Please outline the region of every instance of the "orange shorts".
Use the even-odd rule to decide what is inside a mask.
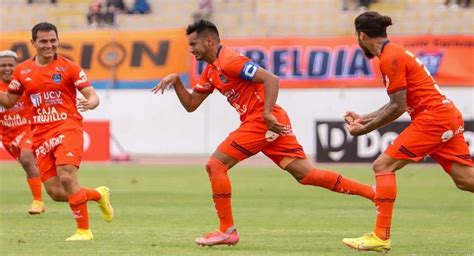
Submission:
[[[80,129],[59,130],[55,129],[35,137],[34,147],[34,152],[37,159],[40,175],[43,182],[57,175],[56,167],[60,165],[73,165],[79,167],[82,158],[83,150],[83,131]]]
[[[452,161],[469,166],[473,166],[472,161],[468,146],[463,136],[464,124],[462,117],[452,119],[440,121],[420,120],[414,120],[394,141],[385,151],[386,154],[395,159],[410,159],[417,162],[422,160],[425,156],[429,156],[441,165],[448,174],[451,170]]]
[[[2,141],[3,145],[6,150],[11,156],[17,160],[19,160],[20,154],[22,150],[32,151],[32,145],[33,147],[32,138],[32,133],[30,128],[24,130],[20,133],[14,136],[10,137],[2,136]]]
[[[295,136],[291,133],[280,136],[274,140],[268,139],[265,136],[268,130],[261,111],[256,111],[249,115],[241,124],[239,128],[229,134],[227,138],[219,145],[218,150],[240,161],[261,152],[268,156],[271,160],[284,169],[288,163],[282,160],[289,159],[293,159],[298,158],[305,159],[306,156],[302,147],[297,140]],[[291,128],[290,120],[286,112],[283,109],[279,108],[273,111],[273,115],[281,124],[286,125]]]

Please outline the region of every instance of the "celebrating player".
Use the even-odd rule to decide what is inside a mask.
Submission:
[[[358,43],[368,58],[372,58],[376,56],[380,59],[380,68],[390,101],[378,110],[370,114],[360,115],[351,111],[347,112],[345,116],[349,132],[355,136],[363,135],[394,121],[406,111],[410,114],[412,122],[376,160],[373,164],[376,181],[375,203],[377,210],[376,224],[374,231],[358,238],[348,239],[343,239],[343,243],[354,249],[377,251],[388,251],[391,247],[390,232],[392,213],[397,191],[395,172],[409,163],[421,161],[424,157],[428,155],[440,164],[459,189],[474,192],[474,174],[470,152],[463,136],[464,124],[461,114],[452,102],[442,92],[434,79],[416,56],[402,47],[387,40],[386,27],[393,25],[390,17],[381,15],[376,12],[366,12],[355,18],[355,28],[357,33]]]
[[[28,106],[27,98],[22,96],[12,109],[6,109],[0,106],[0,136],[2,139],[2,143],[7,152],[21,164],[27,175],[27,182],[33,195],[33,201],[28,211],[29,214],[40,214],[45,211],[42,193],[41,180],[39,176],[36,160],[32,150],[31,126],[30,125],[31,112]],[[8,90],[8,86],[12,79],[13,71],[17,63],[17,54],[11,50],[0,51],[0,91],[4,92]]]
[[[83,70],[76,64],[56,53],[59,42],[57,30],[53,24],[44,22],[35,25],[32,30],[32,38],[31,42],[36,51],[36,56],[18,65],[15,70],[7,92],[0,93],[0,104],[7,108],[13,107],[23,94],[31,101],[32,117],[33,147],[38,163],[40,175],[47,192],[54,201],[68,201],[77,225],[77,232],[65,241],[93,240],[93,235],[89,228],[89,221],[87,205],[87,201],[97,201],[103,217],[108,222],[112,221],[113,211],[109,201],[109,189],[103,186],[96,189],[83,188],[78,182],[77,175],[83,152],[83,138],[82,117],[78,111],[85,111],[95,109],[99,103],[99,99],[89,82]],[[76,101],[77,89],[84,97]]]
[[[162,79],[152,90],[155,94],[173,86],[181,103],[188,112],[196,110],[205,99],[216,89],[224,95],[240,116],[241,124],[239,128],[234,131],[220,144],[207,163],[206,168],[210,179],[214,203],[220,223],[219,229],[215,232],[203,236],[194,240],[198,245],[209,246],[224,244],[235,245],[240,240],[234,223],[231,206],[231,184],[227,174],[228,170],[239,162],[261,151],[283,169],[288,171],[300,184],[318,186],[340,193],[360,195],[373,201],[374,192],[371,187],[346,178],[335,172],[314,168],[307,159],[303,150],[292,131],[289,116],[276,102],[279,88],[279,81],[277,77],[254,63],[249,59],[226,47],[221,45],[218,31],[215,25],[208,21],[200,20],[188,26],[186,33],[191,52],[197,60],[207,61],[207,65],[198,84],[194,88],[193,92],[188,92],[177,74],[171,74]]]

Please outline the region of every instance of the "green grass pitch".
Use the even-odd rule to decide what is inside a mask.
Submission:
[[[212,202],[207,174],[202,166],[145,166],[129,164],[122,165],[112,164],[96,165],[84,164],[79,174],[80,182],[89,188],[107,184],[111,189],[111,199],[117,215],[112,223],[104,223],[95,202],[89,203],[91,227],[95,237],[93,242],[63,242],[76,228],[67,204],[54,202],[45,195],[47,212],[39,216],[29,216],[26,212],[30,199],[24,174],[19,165],[0,163],[0,255],[246,255],[365,255],[346,248],[341,242],[341,238],[358,236],[372,230],[375,212],[372,203],[362,198],[338,194],[319,188],[299,185],[291,176],[275,167],[236,167],[230,171],[233,188],[234,217],[241,235],[240,243],[235,247],[223,247],[201,248],[193,243],[194,238],[217,227],[217,220]],[[474,195],[458,190],[447,175],[437,165],[412,165],[397,173],[398,193],[392,230],[392,255],[438,255],[442,254],[465,255],[474,253]],[[325,167],[341,172],[346,176],[368,183],[374,182],[370,166],[333,165]]]

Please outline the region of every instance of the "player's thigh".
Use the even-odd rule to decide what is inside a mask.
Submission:
[[[467,165],[458,163],[459,162],[452,162],[451,171],[448,173],[451,177],[455,183],[457,187],[463,190],[474,192],[474,170],[472,166]]]
[[[211,157],[216,159],[218,160],[229,168],[229,169],[239,162],[239,160],[223,152],[221,152],[218,148],[212,155]]]
[[[290,133],[283,135],[279,136],[276,140],[268,144],[262,151],[262,152],[281,168],[295,174],[302,172],[306,172],[310,164],[302,147],[294,134]],[[294,162],[299,159],[305,161],[298,161],[295,163]],[[290,164],[294,163],[293,165]]]
[[[372,166],[372,168],[375,173],[384,172],[394,172],[402,168],[406,165],[414,161],[410,159],[396,159],[388,155],[389,154],[381,153],[374,162]]]
[[[449,174],[452,170],[453,163],[457,163],[461,165],[469,166],[473,165],[471,157],[467,143],[464,138],[463,134],[458,134],[449,140],[443,143],[443,145],[435,151],[430,154],[431,159],[432,158],[442,166],[445,171]]]
[[[268,143],[265,138],[265,134],[267,130],[266,124],[262,121],[247,121],[241,124],[239,128],[230,133],[226,139],[219,145],[216,151],[222,153],[223,157],[225,155],[229,162],[232,162],[230,158],[232,158],[238,161],[241,161],[256,154],[262,150]]]
[[[405,129],[400,134],[387,148],[383,153],[393,159],[418,162],[424,159],[423,158],[443,145],[443,143],[441,139],[443,132],[447,129],[445,124],[426,123],[422,121],[415,120]],[[378,166],[384,168],[394,160],[382,156],[378,159]]]
[[[74,166],[78,168],[81,162],[83,153],[83,131],[80,129],[70,129],[72,130],[67,130],[60,132],[62,137],[61,141],[54,150],[54,156],[56,159],[55,165],[57,166],[66,165],[64,166],[70,165]]]
[[[285,170],[289,172],[295,179],[300,180],[304,178],[314,167],[311,162],[307,159],[299,158],[293,158],[294,160],[289,163],[285,168]]]

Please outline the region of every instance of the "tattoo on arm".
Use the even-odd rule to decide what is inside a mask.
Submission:
[[[384,126],[390,123],[395,120],[403,114],[406,110],[406,90],[403,90],[389,94],[390,102],[378,110],[372,113],[368,114],[370,119],[365,125],[366,134],[367,133]]]

